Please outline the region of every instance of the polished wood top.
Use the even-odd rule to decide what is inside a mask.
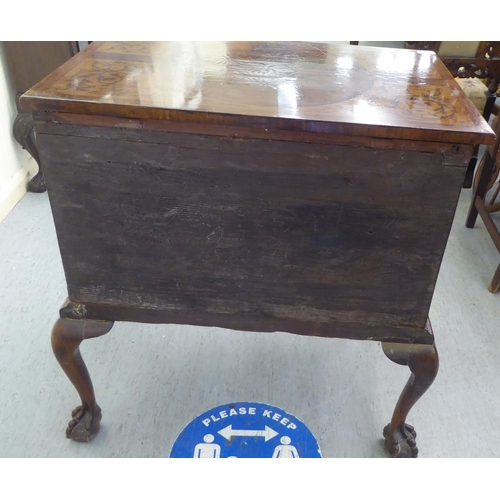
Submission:
[[[348,135],[378,138],[470,144],[494,142],[494,134],[433,52],[302,42],[94,42],[26,93],[21,99],[23,109],[121,117],[144,120],[154,119],[213,125]]]

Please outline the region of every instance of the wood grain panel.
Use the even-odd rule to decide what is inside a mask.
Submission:
[[[442,166],[442,155],[311,144],[161,133],[162,142],[151,143],[151,132],[140,131],[142,142],[40,134],[39,139],[71,301],[190,313],[272,318],[310,323],[346,323],[423,329],[458,194],[463,168]]]
[[[12,80],[16,92],[24,93],[72,57],[77,52],[76,47],[76,42],[60,41],[3,41]]]

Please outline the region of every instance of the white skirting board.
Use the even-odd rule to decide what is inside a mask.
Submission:
[[[30,180],[38,171],[38,166],[36,162],[32,157],[25,164],[25,166],[16,173],[7,184],[0,188],[0,223],[4,220],[11,211],[27,192],[27,185]]]

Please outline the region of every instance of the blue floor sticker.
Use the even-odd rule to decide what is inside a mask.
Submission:
[[[294,416],[279,408],[263,403],[238,402],[219,406],[204,413],[196,418],[184,428],[174,444],[170,456],[172,458],[321,458],[321,453],[316,439],[308,428]]]

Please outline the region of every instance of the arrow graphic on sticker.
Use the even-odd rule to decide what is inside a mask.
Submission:
[[[274,430],[266,425],[264,430],[240,430],[232,429],[232,425],[230,425],[217,432],[223,437],[228,440],[233,436],[241,436],[260,437],[264,437],[266,442],[279,434],[279,433]]]

